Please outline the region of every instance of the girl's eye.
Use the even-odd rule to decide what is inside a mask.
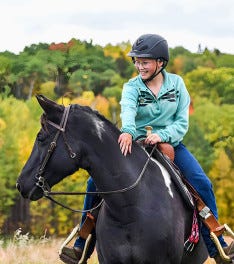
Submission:
[[[148,68],[151,64],[153,62],[148,61],[144,61],[140,62],[141,61],[135,61],[135,66],[138,67],[142,66],[144,68]]]

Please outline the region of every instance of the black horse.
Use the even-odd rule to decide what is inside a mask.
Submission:
[[[131,155],[123,156],[117,143],[120,132],[114,125],[102,116],[88,107],[73,105],[66,107],[59,105],[41,95],[36,98],[44,111],[41,119],[42,127],[37,136],[32,152],[17,181],[17,187],[24,198],[32,200],[37,200],[43,197],[44,192],[80,168],[86,169],[92,176],[97,187],[102,194],[104,201],[100,210],[96,226],[97,248],[99,263],[106,264],[199,264],[204,262],[208,256],[202,237],[191,253],[184,250],[184,244],[191,232],[193,212],[184,202],[165,168],[155,159],[150,158],[148,153],[134,141]]]

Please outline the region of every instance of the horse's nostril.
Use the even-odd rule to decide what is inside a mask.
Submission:
[[[20,190],[20,185],[17,181],[16,186],[17,190],[18,189],[19,192]]]

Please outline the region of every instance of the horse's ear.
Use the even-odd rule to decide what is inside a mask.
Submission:
[[[48,114],[52,109],[56,108],[60,110],[62,110],[62,106],[57,104],[57,103],[40,94],[38,95],[36,95],[36,97],[40,105],[44,111],[44,112]]]

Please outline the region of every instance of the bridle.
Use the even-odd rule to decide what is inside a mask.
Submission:
[[[95,195],[105,195],[110,194],[123,193],[133,189],[137,186],[141,179],[146,169],[154,151],[157,145],[155,144],[150,153],[138,177],[135,182],[131,185],[127,187],[120,189],[109,191],[82,192],[52,192],[48,183],[43,175],[45,171],[45,168],[57,145],[57,141],[61,133],[63,136],[64,142],[68,150],[70,158],[74,159],[77,155],[72,149],[68,143],[65,134],[66,126],[71,105],[65,107],[61,121],[59,125],[51,121],[46,119],[46,122],[52,126],[57,129],[57,131],[53,139],[49,145],[46,155],[44,158],[36,176],[36,182],[34,187],[30,193],[29,198],[31,197],[37,188],[41,188],[43,192],[43,196],[55,203],[65,208],[74,212],[84,213],[89,212],[98,208],[103,202],[103,198],[99,204],[92,208],[87,210],[82,210],[74,209],[70,207],[65,205],[50,196],[57,195],[88,195],[86,194]]]
[[[62,118],[60,124],[61,125],[58,125],[53,122],[49,120],[46,120],[47,124],[48,123],[57,129],[55,136],[50,144],[45,157],[44,158],[36,176],[35,177],[37,181],[36,184],[36,186],[42,188],[43,191],[50,191],[49,185],[48,184],[45,179],[43,175],[45,168],[49,160],[53,153],[53,152],[57,145],[57,141],[59,137],[60,133],[62,133],[69,151],[70,151],[70,156],[73,160],[76,156],[76,153],[73,152],[71,148],[67,143],[67,141],[65,135],[65,131],[66,125],[68,118],[69,111],[70,109],[70,105],[67,107],[65,107]]]

